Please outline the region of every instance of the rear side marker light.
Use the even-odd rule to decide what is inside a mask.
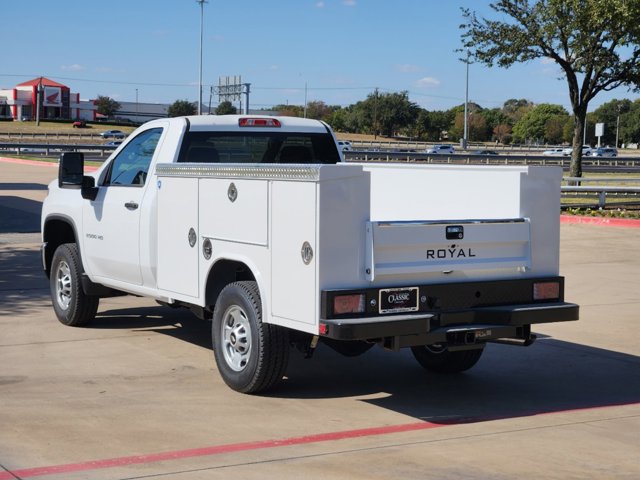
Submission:
[[[324,324],[321,323],[319,326],[319,334],[322,335],[327,335],[328,333],[328,325]]]
[[[339,295],[334,297],[333,302],[333,313],[337,315],[341,314],[356,313],[365,313],[365,294],[351,294],[349,295]]]
[[[559,299],[560,293],[560,284],[557,282],[539,282],[533,284],[533,300],[542,300]]]
[[[276,128],[281,127],[281,122],[274,118],[251,118],[248,117],[244,118],[239,118],[239,127],[272,127]]]

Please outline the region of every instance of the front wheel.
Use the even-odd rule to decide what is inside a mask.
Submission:
[[[256,393],[269,389],[281,381],[287,367],[289,355],[289,332],[283,327],[263,323],[261,299],[256,282],[250,281],[242,281],[229,284],[221,291],[215,306],[212,324],[212,335],[215,360],[222,378],[231,389],[244,393]]]
[[[450,351],[445,344],[435,344],[431,345],[411,347],[414,356],[420,365],[427,370],[437,373],[448,374],[458,373],[472,368],[479,360],[483,352],[484,347],[468,350],[464,350]]]
[[[57,317],[62,324],[69,326],[82,326],[94,319],[99,303],[99,297],[85,294],[81,286],[82,266],[79,252],[76,243],[61,244],[56,250],[52,260],[50,279],[50,289],[53,307]]]

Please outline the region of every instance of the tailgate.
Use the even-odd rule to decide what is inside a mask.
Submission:
[[[475,270],[524,269],[531,267],[530,220],[525,218],[501,219],[442,221],[366,222],[366,276],[370,282],[379,277],[395,275],[412,275],[435,272],[449,272],[457,270]]]

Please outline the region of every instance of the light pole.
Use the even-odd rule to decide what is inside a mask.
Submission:
[[[465,93],[464,116],[464,130],[463,135],[462,148],[466,150],[468,141],[468,102],[469,80],[469,50],[467,47],[467,55],[465,63],[466,63],[466,82]]]
[[[305,81],[304,100],[304,118],[306,118],[307,114],[307,82]]]
[[[137,88],[135,89],[136,95],[136,121],[138,121],[138,90]]]
[[[622,105],[618,104],[617,108],[617,112],[616,131],[616,142],[615,147],[618,148],[619,136],[619,126],[620,116],[621,106]]]
[[[36,126],[40,126],[40,108],[42,92],[42,75],[39,80],[37,93],[36,100]]]
[[[200,51],[199,74],[199,97],[197,111],[198,115],[201,115],[202,97],[202,89],[203,51],[203,24],[204,4],[208,2],[205,0],[196,0],[196,2],[200,4],[201,15],[200,16]]]

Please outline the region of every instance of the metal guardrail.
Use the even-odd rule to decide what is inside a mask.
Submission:
[[[562,181],[568,184],[561,186],[561,191],[564,199],[583,199],[592,201],[584,205],[571,204],[565,203],[563,207],[580,206],[589,206],[593,205],[599,208],[605,208],[608,200],[616,200],[615,206],[623,206],[640,205],[640,186],[623,185],[629,183],[640,183],[640,178],[610,177],[565,177]],[[582,185],[585,183],[595,183],[597,182],[601,183],[598,185]]]
[[[425,153],[359,150],[344,151],[346,161],[403,162],[417,162],[433,164],[494,165],[551,165],[569,168],[571,157],[548,156],[525,154],[476,155],[464,153],[449,155],[440,154],[436,155],[430,155]],[[582,162],[583,167],[592,167],[597,169],[606,168],[615,168],[640,169],[640,157],[583,157]]]
[[[83,144],[61,144],[39,143],[0,143],[0,152],[3,150],[7,150],[12,151],[18,154],[38,153],[42,153],[48,156],[65,151],[70,151],[99,152],[102,157],[106,153],[110,153],[117,148],[117,146],[107,145]]]

